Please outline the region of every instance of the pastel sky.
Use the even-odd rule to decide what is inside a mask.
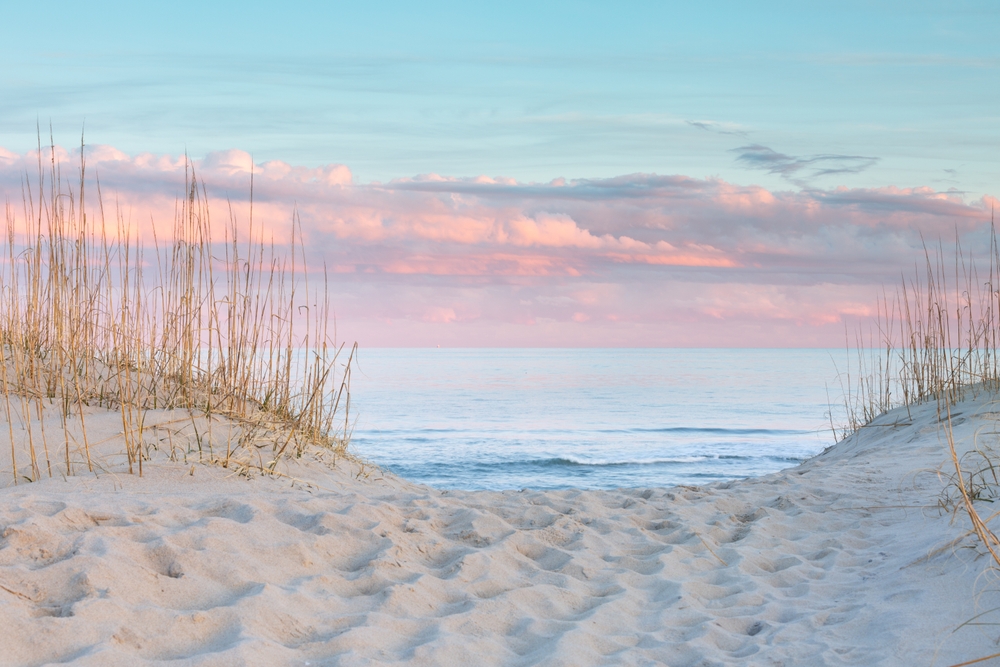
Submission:
[[[151,9],[138,3],[20,3],[5,8],[0,43],[0,187],[9,201],[20,201],[22,176],[32,172],[39,122],[47,142],[50,123],[68,169],[85,126],[89,165],[132,220],[172,219],[173,202],[183,189],[183,154],[190,155],[222,218],[230,200],[242,216],[253,164],[256,217],[281,236],[297,207],[314,266],[329,266],[339,336],[369,346],[841,346],[846,332],[870,316],[883,286],[889,289],[922,258],[922,240],[983,248],[1000,179],[1000,8],[996,2],[612,3],[172,3]]]

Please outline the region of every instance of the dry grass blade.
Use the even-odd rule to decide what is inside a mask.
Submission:
[[[1000,653],[996,653],[991,655],[990,655],[968,661],[949,666],[952,667],[966,667],[969,665],[978,664],[993,659],[1000,658]]]
[[[1000,541],[981,516],[975,506],[967,484],[965,480],[965,473],[956,449],[952,425],[951,406],[946,404],[947,418],[945,431],[951,457],[956,473],[956,483],[962,498],[963,504],[972,524],[973,530],[990,554],[996,567],[1000,567],[1000,555],[997,550],[1000,546]]]

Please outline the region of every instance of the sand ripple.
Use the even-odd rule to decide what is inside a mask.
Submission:
[[[279,480],[226,478],[221,469],[152,465],[150,479],[77,477],[6,489],[0,507],[0,624],[4,634],[0,664],[29,666],[63,661],[81,665],[365,665],[378,662],[426,665],[819,665],[946,664],[993,652],[995,633],[968,628],[951,631],[977,611],[972,596],[981,567],[974,548],[939,549],[962,534],[958,522],[934,508],[942,481],[916,471],[937,467],[944,459],[927,409],[910,425],[867,432],[798,468],[755,480],[699,488],[534,492],[441,492],[387,478],[354,480],[352,471],[329,472],[315,463],[302,465],[322,489]],[[962,432],[971,440],[975,419]]]

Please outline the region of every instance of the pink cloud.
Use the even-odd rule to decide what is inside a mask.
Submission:
[[[430,174],[379,183],[358,183],[346,165],[298,166],[278,161],[256,163],[246,151],[230,150],[212,153],[189,164],[207,191],[212,218],[221,234],[231,215],[247,230],[251,173],[253,177],[253,232],[285,243],[295,211],[313,268],[325,264],[333,277],[334,302],[342,335],[369,345],[842,345],[845,324],[871,315],[874,298],[922,259],[922,239],[952,243],[957,232],[965,250],[986,249],[992,196],[968,202],[960,193],[936,191],[928,187],[778,191],[715,180],[639,173],[608,179],[553,180],[547,183],[521,183],[508,178],[481,176],[459,178]],[[87,148],[88,208],[96,205],[96,179],[100,180],[106,210],[116,210],[147,243],[155,226],[160,237],[171,228],[177,198],[183,194],[185,156],[129,155],[107,145]],[[0,184],[9,202],[19,202],[23,181],[37,188],[38,154],[19,154],[0,148]],[[63,182],[78,187],[79,150],[55,148]],[[49,180],[52,153],[42,150],[43,179]]]

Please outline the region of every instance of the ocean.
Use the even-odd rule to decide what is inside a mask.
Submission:
[[[404,478],[444,489],[523,489],[654,487],[702,484],[765,474],[795,465],[835,442],[830,424],[843,422],[837,366],[847,359],[843,350],[793,349],[420,349],[361,349],[352,377],[351,398],[354,426],[351,448],[356,454]]]

